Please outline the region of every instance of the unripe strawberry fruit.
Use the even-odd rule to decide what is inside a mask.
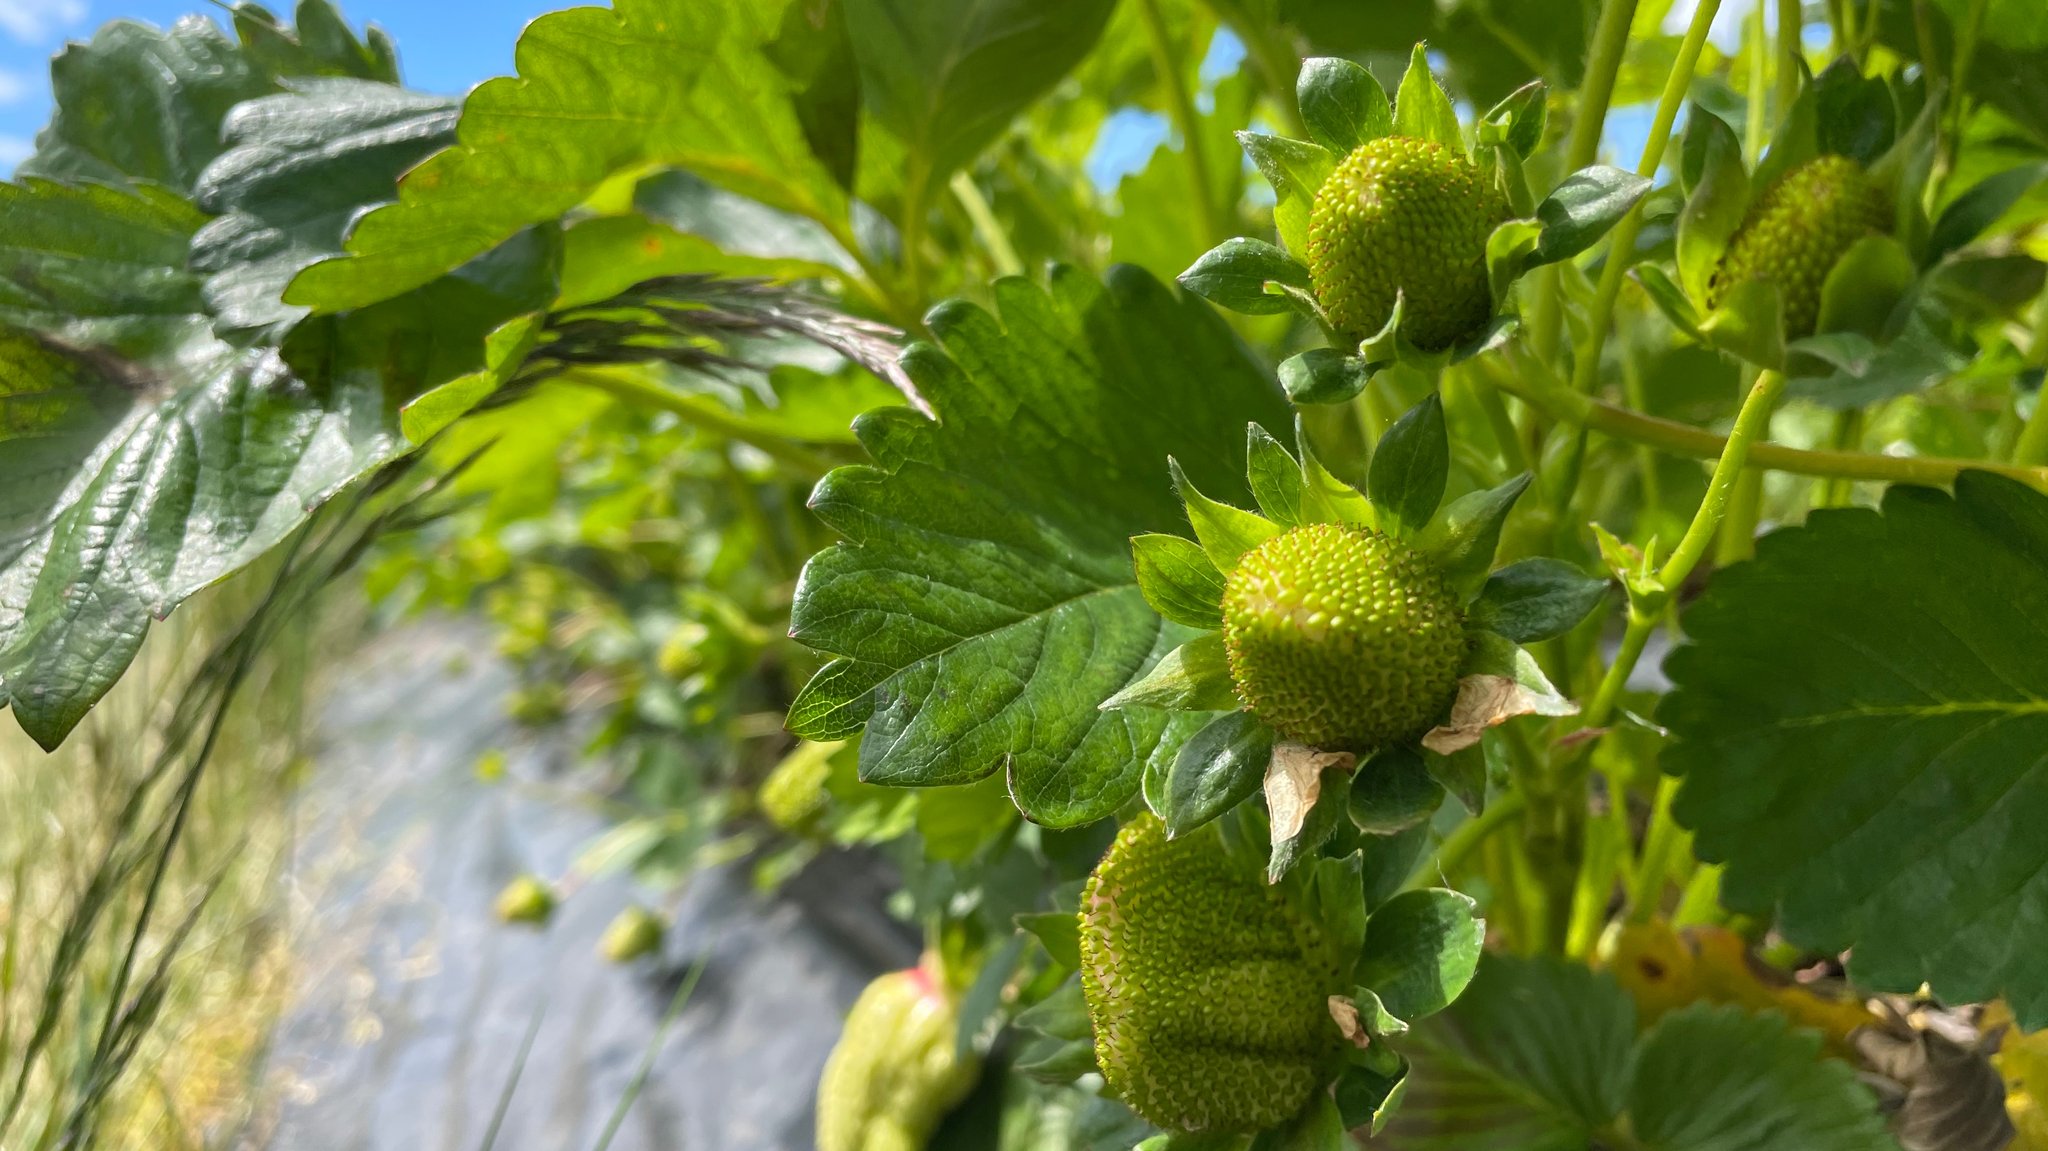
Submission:
[[[545,925],[551,917],[556,903],[553,891],[545,882],[533,875],[522,875],[510,882],[498,895],[495,905],[496,914],[501,921],[510,924]]]
[[[1466,648],[1461,603],[1443,573],[1411,546],[1375,530],[1332,524],[1315,524],[1289,530],[1245,554],[1227,578],[1223,600],[1224,642],[1236,690],[1257,717],[1284,738],[1321,748],[1362,752],[1420,735],[1441,718],[1453,701]]]
[[[613,963],[627,963],[660,950],[667,926],[662,918],[645,908],[635,905],[620,912],[607,927],[600,940],[600,953]]]
[[[831,772],[830,755],[817,754],[807,745],[784,759],[771,771],[758,790],[757,799],[762,814],[778,828],[793,835],[804,836],[814,832],[828,804],[826,784]]]
[[[1753,203],[1724,253],[1709,283],[1709,305],[1717,308],[1736,285],[1753,280],[1772,281],[1778,286],[1783,304],[1786,338],[1794,339],[1813,334],[1818,319],[1822,287],[1828,273],[1849,248],[1865,236],[1890,232],[1892,221],[1891,206],[1854,160],[1829,154],[1788,171]]]
[[[1344,158],[1318,190],[1310,213],[1307,253],[1315,296],[1337,331],[1357,341],[1381,331],[1392,312],[1398,292],[1406,294],[1401,334],[1420,349],[1440,351],[1477,332],[1491,315],[1492,301],[1485,262],[1487,237],[1512,214],[1507,200],[1468,159],[1436,142],[1391,135],[1361,145]]]
[[[979,1076],[979,1060],[958,1056],[958,1008],[928,968],[920,967],[883,975],[869,984],[853,1007],[818,1082],[816,1141],[817,1151],[920,1151],[945,1113],[969,1092]]]
[[[1326,1004],[1338,974],[1319,928],[1278,890],[1229,857],[1211,829],[1169,842],[1162,821],[1146,814],[1124,826],[1084,889],[1080,915],[1081,979],[1095,1039],[1097,1062],[1107,1082],[1134,1111],[1161,1128],[1185,1132],[1251,1132],[1276,1125],[1296,1113],[1330,1078],[1342,1041]]]

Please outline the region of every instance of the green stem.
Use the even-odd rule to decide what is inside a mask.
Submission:
[[[989,252],[999,275],[1007,276],[1020,275],[1024,270],[1024,266],[1000,221],[996,218],[988,201],[965,169],[955,173],[950,181],[950,188],[971,221],[978,236]]]
[[[1643,507],[1652,509],[1661,508],[1664,503],[1655,450],[1647,445],[1637,444],[1637,451]],[[1640,357],[1632,353],[1624,356],[1623,373],[1624,395],[1630,408],[1640,410],[1647,406],[1647,393],[1643,383]]]
[[[1803,6],[1801,0],[1777,0],[1777,29],[1778,65],[1776,89],[1776,109],[1779,116],[1783,117],[1796,99],[1800,80],[1800,65],[1803,61]]]
[[[1758,2],[1751,14],[1749,33],[1752,39],[1751,63],[1748,84],[1744,142],[1747,159],[1753,165],[1762,151],[1766,138],[1766,99],[1769,54],[1766,50],[1767,27],[1764,3]]]
[[[1489,379],[1475,372],[1463,372],[1456,378],[1468,385],[1483,410],[1493,434],[1499,444],[1503,463],[1509,476],[1530,470],[1530,463],[1521,440],[1520,434],[1497,386]]]
[[[918,320],[915,310],[889,287],[888,277],[878,265],[868,257],[846,223],[821,221],[833,239],[855,263],[858,270],[847,277],[853,286],[868,298],[869,303],[896,325],[907,329],[915,326]]]
[[[1498,797],[1480,814],[1459,825],[1443,842],[1436,854],[1434,869],[1424,867],[1404,885],[1410,889],[1429,885],[1439,878],[1448,878],[1462,866],[1467,857],[1503,825],[1520,817],[1527,805],[1527,798],[1521,791],[1512,791]]]
[[[1834,417],[1830,441],[1831,447],[1840,450],[1851,450],[1862,442],[1865,424],[1865,412],[1859,408],[1839,410]],[[1817,505],[1821,507],[1840,507],[1849,505],[1853,497],[1853,482],[1836,477],[1824,482]]]
[[[1721,456],[1728,439],[1706,429],[1643,414],[1577,393],[1557,380],[1544,381],[1542,368],[1525,356],[1516,360],[1518,370],[1494,374],[1496,385],[1549,415],[1628,442],[1644,444],[1675,455],[1709,459]],[[1959,471],[1982,470],[2006,475],[2048,493],[2048,462],[2009,463],[1946,457],[1898,457],[1879,454],[1816,449],[1799,449],[1769,443],[1753,445],[1748,461],[1762,469],[1816,477],[1836,476],[1858,480],[1938,486],[1952,483]]]
[[[1575,172],[1595,162],[1619,71],[1624,59],[1638,0],[1605,0],[1587,60],[1586,75],[1577,96],[1577,113],[1572,126],[1565,159],[1566,173]]]
[[[1677,776],[1665,776],[1660,779],[1654,803],[1652,816],[1636,871],[1629,885],[1629,905],[1628,922],[1635,924],[1647,922],[1657,911],[1664,885],[1685,834],[1676,823],[1670,808],[1681,783]]]
[[[1596,385],[1607,333],[1642,223],[1642,207],[1640,203],[1616,225],[1607,249],[1608,255],[1597,287],[1590,318],[1588,346],[1577,350],[1574,383],[1580,393],[1591,393]],[[1721,0],[1700,0],[1662,94],[1636,172],[1646,179],[1656,178],[1678,113],[1687,93]]]
[[[1206,247],[1222,237],[1222,222],[1209,176],[1210,171],[1200,121],[1185,79],[1182,63],[1177,57],[1157,0],[1139,0],[1139,10],[1143,16],[1154,66],[1167,93],[1170,112],[1182,137],[1183,155],[1189,170],[1189,180],[1202,232],[1202,246]]]
[[[1231,28],[1245,46],[1248,56],[1263,75],[1269,93],[1284,119],[1287,133],[1297,137],[1307,136],[1295,95],[1295,85],[1299,71],[1299,61],[1293,49],[1275,38],[1279,24],[1232,10],[1235,5],[1217,5],[1212,1],[1210,7],[1217,18]]]
[[[1621,693],[1669,599],[1696,568],[1715,538],[1737,480],[1765,431],[1786,382],[1777,371],[1765,371],[1758,377],[1742,407],[1710,479],[1708,488],[1684,536],[1656,574],[1666,599],[1658,602],[1632,602],[1621,646],[1583,715],[1583,725],[1595,729],[1605,727],[1613,718]]]
[[[1763,469],[1753,467],[1745,469],[1737,481],[1718,535],[1715,550],[1716,566],[1727,566],[1751,558],[1754,553],[1755,536],[1761,520],[1764,497]]]
[[[1586,75],[1577,95],[1577,109],[1567,144],[1563,170],[1568,174],[1580,171],[1596,160],[1612,95],[1625,54],[1638,0],[1605,0],[1587,59]],[[1540,355],[1554,363],[1562,327],[1562,270],[1553,266],[1540,269],[1529,317],[1531,336]]]

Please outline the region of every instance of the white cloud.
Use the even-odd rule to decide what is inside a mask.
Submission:
[[[0,0],[0,31],[23,43],[40,44],[62,29],[85,20],[88,8],[87,0]]]
[[[11,171],[14,166],[25,160],[33,153],[34,145],[29,138],[0,134],[0,171]]]
[[[32,89],[29,77],[23,73],[0,69],[0,107],[18,102],[28,96]]]

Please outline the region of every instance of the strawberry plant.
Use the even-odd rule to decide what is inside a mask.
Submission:
[[[307,0],[289,23],[250,3],[164,30],[117,22],[55,61],[55,116],[0,197],[0,703],[53,748],[119,677],[155,618],[263,557],[329,577],[367,555],[373,594],[393,606],[487,604],[526,679],[525,718],[591,720],[630,815],[608,852],[657,874],[753,851],[770,879],[830,845],[869,844],[894,860],[928,953],[864,994],[818,1090],[820,1147],[1723,1149],[1970,1150],[2042,1145],[2026,1038],[2048,1020],[2048,299],[2048,26],[2028,0],[1258,2],[1254,0],[616,0],[535,20],[508,76],[452,101],[405,89],[390,42]],[[507,892],[507,918],[543,922],[556,895],[539,876]],[[655,950],[664,924],[644,909],[611,949],[622,960]]]

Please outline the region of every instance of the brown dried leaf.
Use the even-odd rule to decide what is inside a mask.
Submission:
[[[1577,706],[1569,701],[1535,691],[1512,678],[1488,674],[1473,674],[1460,679],[1458,695],[1447,721],[1428,732],[1421,741],[1424,748],[1442,755],[1449,755],[1477,744],[1486,729],[1522,715],[1533,714],[1555,716],[1577,714]]]
[[[1323,770],[1333,767],[1348,772],[1356,767],[1356,756],[1348,752],[1322,750],[1304,744],[1284,741],[1275,744],[1264,782],[1264,790],[1270,816],[1272,842],[1282,843],[1299,835],[1309,814],[1320,796]]]

